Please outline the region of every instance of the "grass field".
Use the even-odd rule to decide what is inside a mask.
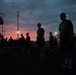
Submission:
[[[76,51],[74,50],[72,58],[73,58],[73,66],[72,70],[65,68],[66,69],[62,68],[61,67],[61,66],[63,62],[63,55],[61,54],[61,50],[57,49],[58,50],[51,51],[49,47],[45,47],[44,56],[45,57],[41,57],[40,54],[41,50],[37,47],[32,47],[29,54],[26,52],[29,50],[25,49],[24,50],[19,48],[13,47],[15,48],[7,48],[3,50],[1,50],[0,55],[0,71],[1,75],[8,75],[6,74],[15,75],[13,74],[20,75],[18,74],[23,75],[75,75],[72,73],[76,73],[75,71],[76,65],[75,66],[76,62],[76,57],[75,59],[76,55]]]

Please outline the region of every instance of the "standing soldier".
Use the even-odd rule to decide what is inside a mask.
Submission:
[[[38,27],[37,34],[37,43],[38,45],[41,50],[41,56],[44,56],[44,47],[45,43],[44,34],[45,32],[43,28],[41,28],[41,23],[38,23],[37,26]]]
[[[28,55],[30,52],[31,40],[29,34],[30,33],[26,33],[26,47],[28,51]]]
[[[19,41],[19,44],[17,45],[21,46],[22,51],[24,52],[25,46],[25,38],[23,34],[21,34],[21,36],[18,41]]]
[[[60,40],[60,47],[63,52],[64,58],[64,64],[61,66],[65,68],[66,67],[70,69],[72,69],[72,58],[73,44],[73,37],[74,33],[73,29],[73,25],[71,21],[67,19],[66,13],[61,13],[60,16],[60,18],[62,21],[59,26]]]
[[[54,50],[54,38],[52,32],[48,33],[50,34],[49,39],[49,44],[51,48],[52,53]]]

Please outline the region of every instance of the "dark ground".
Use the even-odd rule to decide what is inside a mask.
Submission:
[[[41,57],[40,54],[40,49],[39,49],[36,47],[35,47],[31,49],[31,52],[28,56],[27,54],[27,50],[24,51],[26,52],[22,52],[22,49],[18,49],[14,48],[12,49],[8,49],[6,48],[3,53],[3,51],[0,52],[0,72],[1,70],[0,74],[1,73],[0,75],[8,75],[8,74],[12,75],[16,74],[17,75],[76,75],[75,72],[76,74],[76,69],[75,71],[76,66],[75,63],[76,65],[76,60],[75,56],[76,52],[74,49],[73,58],[72,56],[73,60],[73,68],[72,70],[65,68],[66,69],[62,68],[61,67],[61,66],[63,62],[62,57],[63,59],[63,55],[62,55],[60,50],[57,50],[53,52],[52,53],[48,47],[46,48],[45,49],[44,57]]]

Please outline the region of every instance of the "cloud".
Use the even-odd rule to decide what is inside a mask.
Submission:
[[[10,29],[10,30],[7,29],[7,27],[10,27],[10,25],[12,25],[16,28],[17,22],[17,11],[20,11],[20,18],[19,22],[21,31],[27,31],[31,32],[31,36],[35,31],[36,33],[37,28],[36,26],[38,22],[42,23],[43,28],[46,30],[46,33],[49,33],[49,31],[52,31],[53,33],[58,30],[58,26],[61,21],[60,22],[60,17],[59,17],[61,12],[64,12],[68,14],[69,15],[69,19],[71,19],[74,25],[74,29],[76,29],[76,24],[75,26],[76,22],[76,16],[75,18],[76,14],[76,1],[74,0],[75,1],[69,0],[1,0],[0,3],[0,12],[3,12],[7,15],[4,15],[4,21],[6,26],[7,26],[5,29],[6,31],[10,31],[12,30],[12,32],[15,30],[12,29],[11,29],[12,27],[12,26],[11,27]],[[34,38],[36,35],[35,33],[35,35]],[[47,37],[46,38],[47,40]]]

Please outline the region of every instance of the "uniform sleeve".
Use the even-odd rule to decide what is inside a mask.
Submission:
[[[70,30],[70,40],[73,41],[74,37],[74,31],[72,22],[70,20],[68,21],[70,28],[69,26]]]
[[[73,26],[72,22],[69,20],[68,23],[70,30],[72,34],[74,33]]]
[[[45,32],[43,28],[42,27],[41,31],[43,34]]]

